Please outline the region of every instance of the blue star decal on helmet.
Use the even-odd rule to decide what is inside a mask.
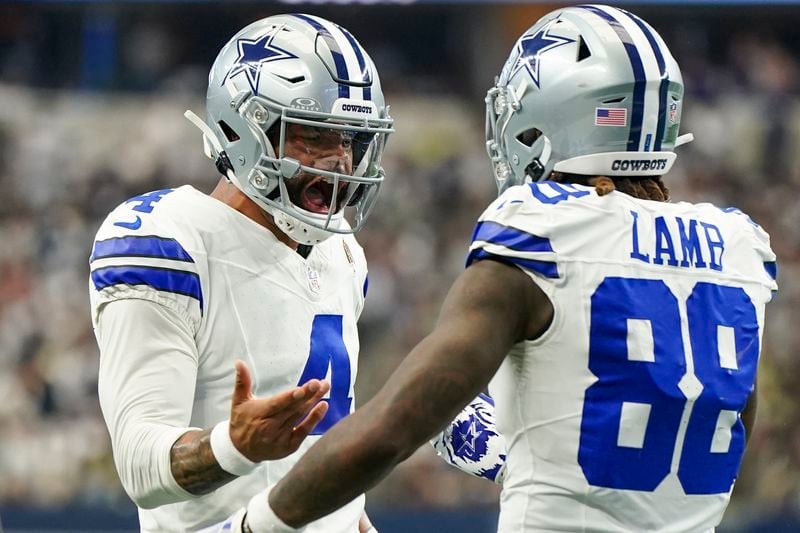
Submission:
[[[575,42],[576,40],[549,34],[551,25],[547,25],[532,35],[525,35],[517,42],[517,60],[509,76],[510,80],[518,71],[524,68],[527,70],[536,86],[540,88],[540,56],[546,52],[566,44]]]
[[[273,41],[281,29],[276,30],[256,39],[238,39],[236,43],[239,55],[222,81],[223,86],[229,78],[244,72],[254,94],[258,94],[258,87],[262,65],[266,63],[286,59],[296,58],[297,56],[273,44]]]

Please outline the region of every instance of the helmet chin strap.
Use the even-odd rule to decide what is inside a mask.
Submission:
[[[319,244],[332,236],[332,233],[310,225],[303,222],[283,211],[276,209],[272,209],[268,211],[273,217],[276,226],[294,241],[303,245],[314,245]],[[341,218],[336,218],[331,220],[338,228]]]
[[[525,170],[526,174],[526,184],[528,177],[531,182],[536,182],[547,178],[545,172],[552,153],[552,149],[550,141],[546,136],[542,136],[543,144],[544,144],[540,156],[532,161]]]

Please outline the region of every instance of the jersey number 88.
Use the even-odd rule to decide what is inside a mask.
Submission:
[[[697,283],[682,309],[677,298],[662,280],[609,277],[602,282],[592,296],[589,350],[589,369],[598,379],[585,392],[578,459],[589,485],[618,489],[653,491],[677,466],[677,477],[686,494],[717,494],[729,491],[736,477],[745,445],[744,430],[740,415],[752,390],[759,356],[759,328],[754,305],[744,289],[703,282]],[[653,347],[639,353],[633,347]],[[653,334],[647,339],[647,322]],[[687,347],[692,357],[685,358]],[[684,330],[689,344],[684,343]]]

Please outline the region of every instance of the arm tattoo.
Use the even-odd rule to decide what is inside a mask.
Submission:
[[[173,476],[179,485],[191,494],[198,495],[207,494],[226,484],[237,477],[221,468],[213,454],[210,442],[211,428],[201,431],[190,431],[181,436],[173,445],[170,452],[170,463]]]

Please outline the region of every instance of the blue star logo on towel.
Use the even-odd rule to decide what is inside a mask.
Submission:
[[[456,455],[460,457],[471,457],[475,455],[480,430],[478,428],[474,419],[471,419],[466,425],[462,424],[459,427],[460,432],[454,439],[461,440],[460,444],[455,451]]]
[[[575,42],[576,40],[549,34],[551,25],[547,25],[532,35],[525,35],[517,42],[517,59],[509,76],[509,79],[520,70],[525,68],[528,72],[536,86],[540,88],[540,58],[542,54],[566,44]]]
[[[258,87],[262,64],[285,59],[297,58],[297,56],[273,44],[273,40],[277,36],[280,28],[256,39],[238,39],[236,43],[238,51],[238,57],[223,80],[222,85],[230,78],[244,72],[254,94],[258,94]]]

